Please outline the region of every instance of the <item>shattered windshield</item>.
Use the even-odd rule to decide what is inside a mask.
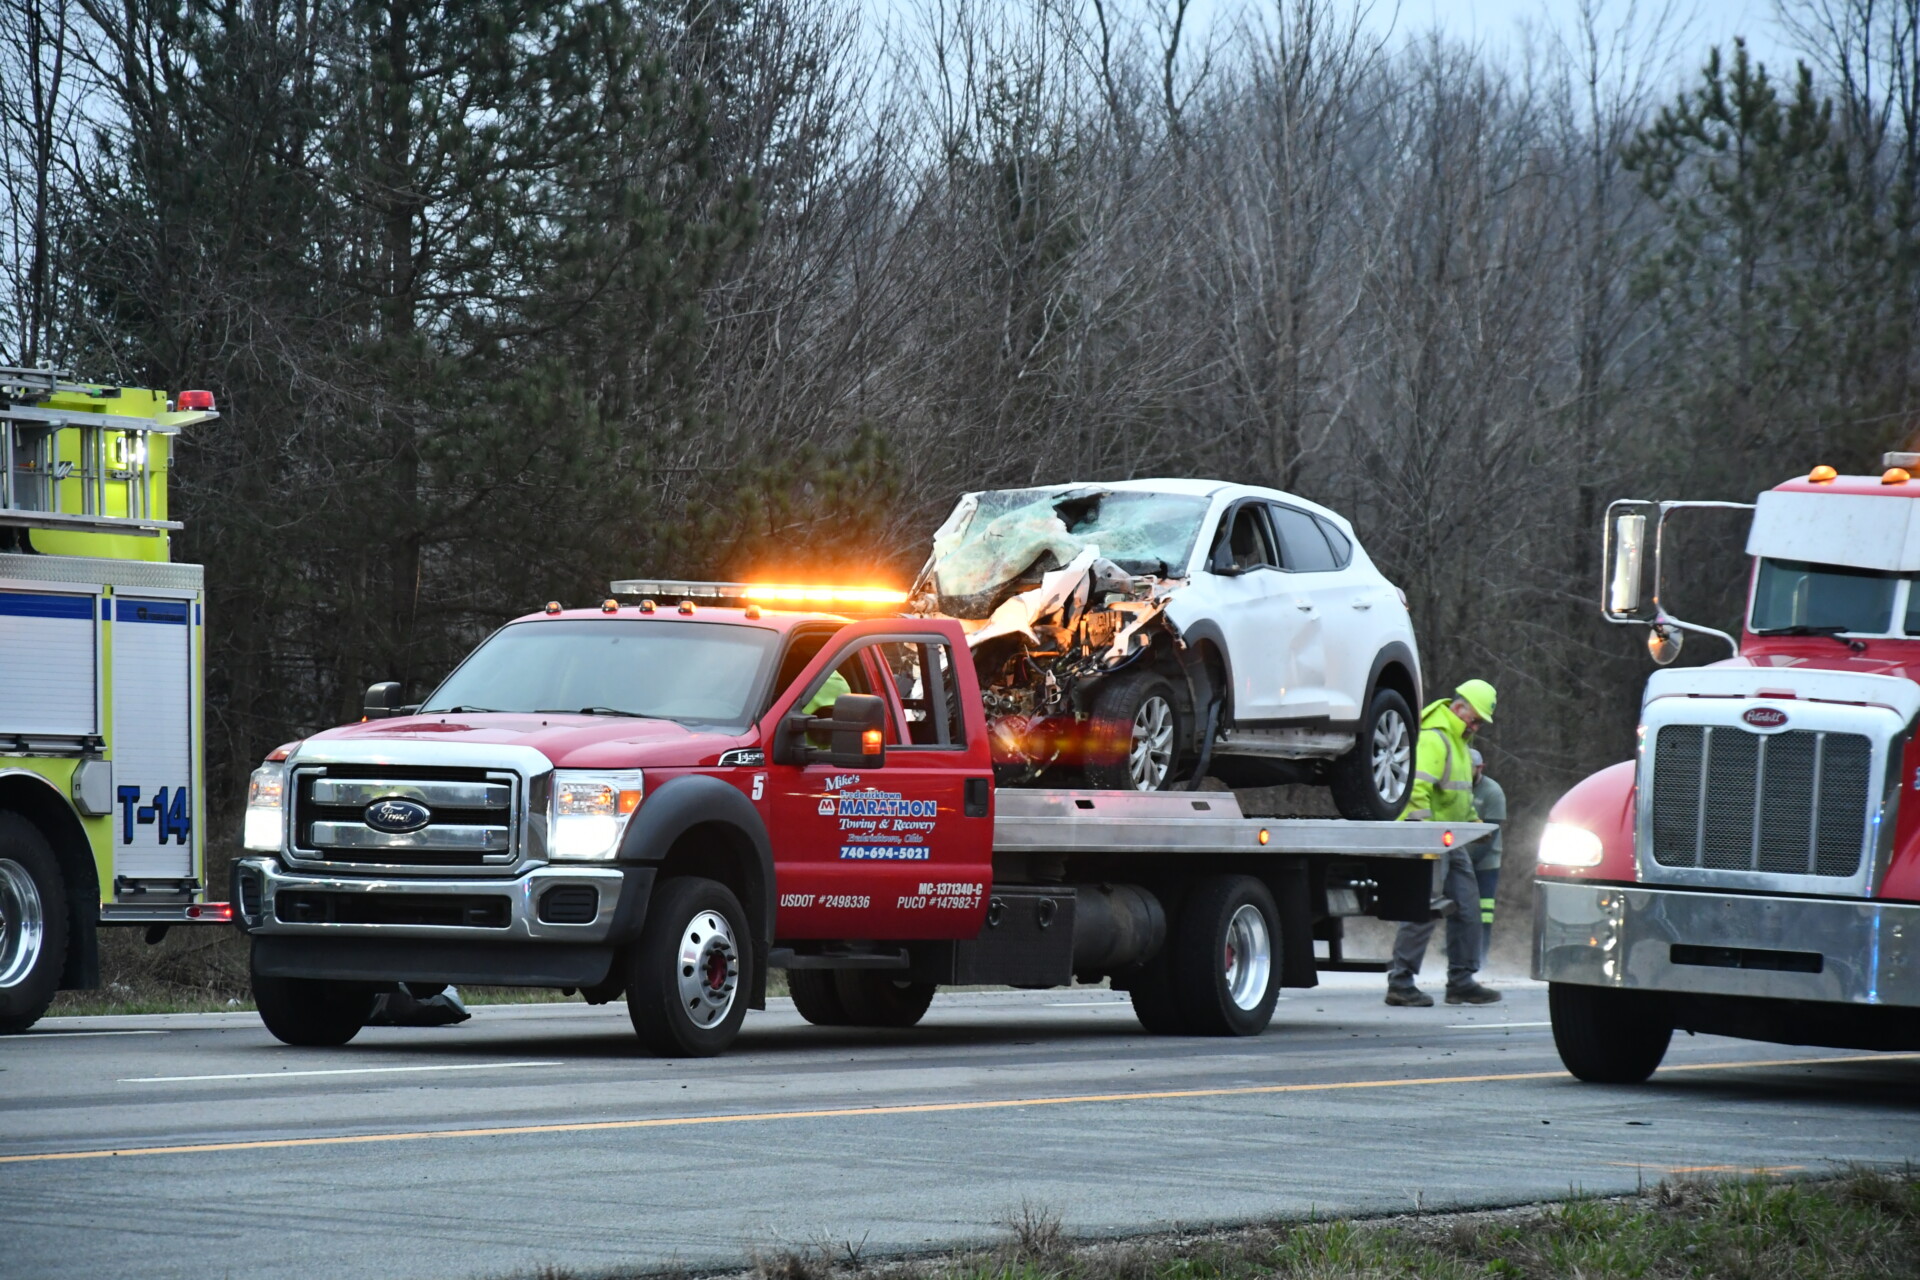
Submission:
[[[971,496],[972,514],[961,513],[935,538],[933,584],[945,610],[960,616],[986,616],[1003,588],[1065,565],[1085,548],[1092,547],[1130,573],[1169,576],[1183,573],[1209,504],[1206,497],[1137,491],[1110,491],[1090,486],[1067,490],[1035,489],[993,491]]]

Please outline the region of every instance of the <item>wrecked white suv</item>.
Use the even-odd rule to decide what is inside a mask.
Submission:
[[[958,618],[966,628],[987,706],[997,770],[1005,781],[1155,791],[1191,787],[1209,773],[1233,785],[1322,784],[1349,819],[1389,819],[1399,815],[1410,787],[1420,675],[1415,641],[1403,594],[1375,568],[1342,516],[1283,492],[1214,481],[1167,479],[967,493],[935,535],[933,552],[913,591],[916,612]]]

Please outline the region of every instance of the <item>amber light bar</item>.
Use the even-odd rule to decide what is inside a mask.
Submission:
[[[909,597],[907,591],[891,588],[843,585],[689,581],[632,579],[614,581],[610,588],[615,596],[638,596],[648,598],[782,606],[844,607],[848,606],[893,607],[904,605]]]

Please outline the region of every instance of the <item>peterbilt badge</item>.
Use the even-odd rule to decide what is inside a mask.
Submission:
[[[428,825],[432,815],[426,807],[412,801],[394,798],[387,798],[372,802],[364,812],[364,821],[369,828],[388,834],[406,834],[420,830]]]
[[[1788,717],[1786,712],[1778,708],[1762,706],[1749,709],[1741,717],[1747,724],[1756,728],[1767,729],[1779,728],[1787,723]]]

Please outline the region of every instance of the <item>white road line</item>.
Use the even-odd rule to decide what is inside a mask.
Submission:
[[[56,1039],[76,1038],[91,1036],[158,1035],[170,1033],[163,1030],[103,1030],[99,1031],[44,1031],[23,1033],[18,1039],[33,1039],[37,1038]]]
[[[521,1061],[514,1062],[359,1068],[221,1074],[136,1078],[122,1078],[119,1083],[158,1083],[340,1076],[375,1074],[462,1071],[555,1066],[566,1065],[560,1061]]]
[[[1491,1030],[1498,1029],[1551,1027],[1551,1021],[1534,1021],[1532,1022],[1508,1022],[1485,1024],[1449,1024],[1449,1029]]]

